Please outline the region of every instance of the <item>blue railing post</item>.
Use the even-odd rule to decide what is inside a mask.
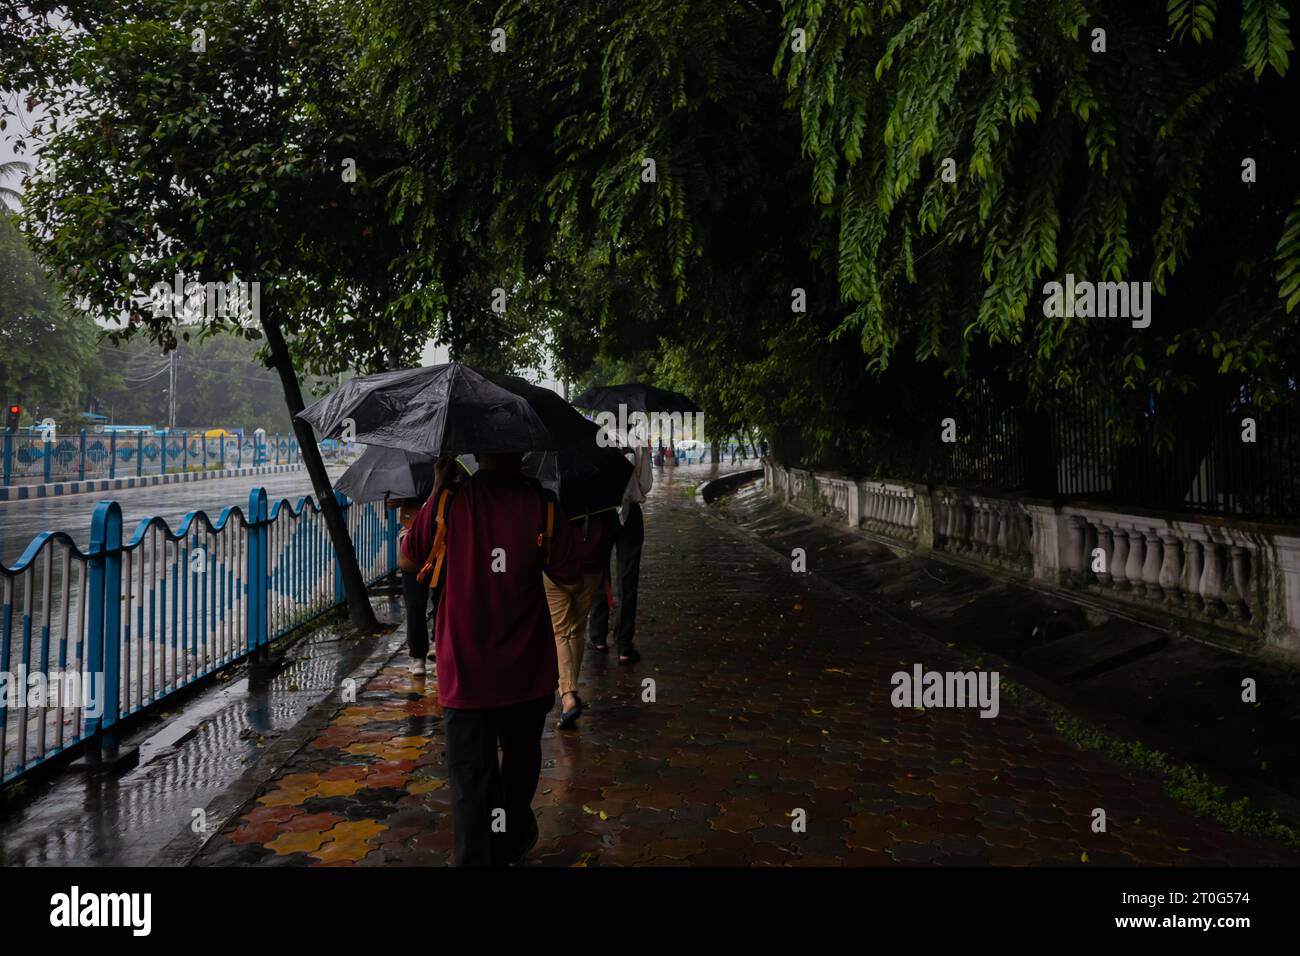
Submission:
[[[398,512],[397,508],[386,508],[387,522],[387,530],[388,573],[395,573],[398,569],[398,533],[399,529]]]
[[[78,480],[83,482],[85,478],[86,442],[86,432],[84,428],[80,430]]]
[[[119,713],[121,593],[122,579],[121,570],[122,514],[117,502],[102,501],[93,513],[89,554],[89,605],[86,656],[88,672],[92,680],[103,681],[98,695],[99,707],[88,711],[85,731],[87,761],[94,763],[115,758],[118,743],[115,728]]]
[[[250,491],[247,516],[248,530],[247,564],[245,569],[246,595],[245,606],[248,649],[250,653],[268,642],[268,627],[267,616],[268,568],[267,497],[264,487],[255,487]]]
[[[170,438],[170,430],[166,434],[160,437],[160,475],[167,475],[167,449]]]
[[[241,435],[237,443],[237,462],[236,469],[242,469],[242,449],[244,442],[243,436]]]
[[[188,433],[183,433],[182,437],[183,453],[183,457],[182,472],[188,472],[189,468],[189,437]]]
[[[347,596],[341,569],[341,564],[337,552],[335,552],[334,568],[335,572],[335,604],[340,605],[346,603]],[[351,503],[347,496],[340,492],[334,491],[335,498],[341,512],[343,523],[346,528],[348,520],[348,513]]]
[[[4,487],[10,487],[12,480],[13,444],[14,432],[6,428],[3,435],[3,483]]]
[[[225,460],[226,439],[223,435],[220,440],[220,469],[224,472],[226,467]]]
[[[136,462],[136,478],[141,477],[143,472],[143,432],[137,432]]]
[[[203,453],[202,458],[202,470],[206,473],[208,464],[208,447],[206,434],[201,435],[201,441]]]
[[[49,432],[45,432],[43,438],[42,444],[43,470],[43,481],[47,484],[51,483],[52,479],[52,469],[53,453],[56,445],[55,441],[50,440]]]
[[[115,478],[116,472],[116,431],[110,434],[110,448],[109,479]]]

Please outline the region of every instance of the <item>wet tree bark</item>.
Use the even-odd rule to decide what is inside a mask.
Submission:
[[[268,310],[264,308],[261,323],[267,338],[272,366],[279,376],[302,456],[339,562],[351,623],[358,632],[370,633],[378,630],[380,626],[369,600],[368,590],[357,561],[355,549],[329,479],[311,425],[296,417],[305,408],[300,386],[278,319]]]

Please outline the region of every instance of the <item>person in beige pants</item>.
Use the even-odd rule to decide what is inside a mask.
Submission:
[[[544,583],[556,643],[559,674],[558,691],[561,696],[562,713],[558,726],[564,730],[573,729],[584,708],[577,691],[585,641],[586,623],[590,609],[597,600],[605,600],[603,587],[613,541],[614,511],[601,514],[585,516],[571,523],[574,527],[583,575],[581,582],[570,585],[559,584],[545,576]]]

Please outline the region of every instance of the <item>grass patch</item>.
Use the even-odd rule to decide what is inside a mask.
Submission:
[[[1277,814],[1253,807],[1248,797],[1231,800],[1226,787],[1214,784],[1205,773],[1189,764],[1179,763],[1167,754],[1137,742],[1115,738],[1023,686],[1004,680],[1001,688],[1012,699],[1047,712],[1057,732],[1081,748],[1100,753],[1116,762],[1157,775],[1168,794],[1198,814],[1214,820],[1230,832],[1269,840],[1291,848],[1300,848],[1300,832],[1278,819]]]

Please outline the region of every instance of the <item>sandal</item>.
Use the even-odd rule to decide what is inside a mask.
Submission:
[[[641,658],[641,654],[634,648],[630,648],[626,654],[620,654],[618,660],[620,664],[630,665],[637,663]]]
[[[603,641],[599,642],[593,639],[588,642],[590,646],[593,650],[604,653],[609,651],[609,645]]]

